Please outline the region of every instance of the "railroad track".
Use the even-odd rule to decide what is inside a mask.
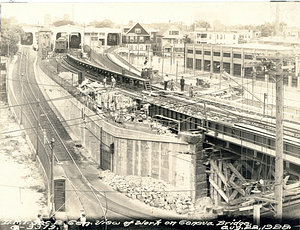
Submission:
[[[257,112],[258,108],[252,108],[257,110],[253,111],[251,107],[244,105],[232,105],[217,101],[210,98],[200,97],[189,98],[188,96],[183,95],[179,93],[173,92],[172,95],[168,95],[164,96],[159,95],[160,100],[157,100],[157,97],[153,98],[149,97],[150,102],[152,101],[156,103],[159,101],[164,101],[163,104],[167,104],[172,107],[173,104],[174,109],[180,107],[188,108],[191,110],[197,111],[198,117],[204,118],[205,116],[209,119],[214,120],[218,120],[233,124],[237,122],[246,124],[250,124],[259,127],[264,127],[268,131],[274,132],[276,129],[275,121],[275,117],[269,116],[263,116],[262,112]],[[284,120],[284,134],[288,136],[296,137],[300,137],[300,124],[296,122],[288,120]],[[142,98],[141,94],[143,89],[134,88],[134,91],[129,89],[127,84],[126,86],[118,85],[122,90],[125,94],[127,90],[129,95],[137,94],[136,98]],[[92,72],[86,75],[89,78],[94,81],[99,81],[99,76]],[[76,66],[70,65],[66,60],[64,63],[64,67],[72,71],[76,70]],[[151,88],[157,91],[161,90],[160,88],[153,86]],[[105,62],[106,64],[108,61],[113,64],[113,61],[108,58]],[[207,110],[207,114],[204,113],[204,103]],[[188,116],[194,116],[193,114]]]
[[[48,140],[55,139],[55,145],[54,152],[56,164],[60,165],[66,178],[71,184],[72,188],[76,194],[76,198],[89,219],[102,219],[107,220],[108,217],[118,218],[121,219],[128,218],[132,219],[137,218],[143,218],[150,219],[154,217],[144,213],[135,209],[119,204],[114,200],[113,196],[109,197],[102,191],[99,191],[87,178],[82,171],[82,166],[85,162],[85,158],[75,151],[73,142],[69,135],[52,109],[48,102],[43,96],[41,92],[34,76],[33,66],[29,66],[29,63],[33,63],[35,58],[30,53],[30,48],[23,47],[22,53],[20,57],[20,61],[18,75],[18,81],[14,81],[14,89],[18,92],[23,92],[23,99],[19,99],[23,104],[23,116],[27,116],[30,121],[33,128],[34,129],[28,132],[35,132],[35,135],[41,139],[43,135],[41,130],[45,130],[45,133]]]

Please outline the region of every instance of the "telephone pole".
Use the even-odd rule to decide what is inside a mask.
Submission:
[[[275,217],[280,223],[282,220],[282,210],[283,182],[283,75],[282,66],[283,60],[281,59],[276,59],[276,115],[276,147],[275,170],[275,199],[278,203],[276,205],[276,217]]]
[[[51,208],[50,215],[52,216],[54,213],[55,212],[54,207],[54,172],[53,174],[54,168],[54,145],[55,141],[53,137],[51,140],[50,146],[51,148],[51,156],[50,179],[50,196],[51,200],[50,205],[51,203]]]

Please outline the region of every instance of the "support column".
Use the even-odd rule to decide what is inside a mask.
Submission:
[[[212,75],[213,71],[213,47],[211,44],[211,58],[210,62],[211,60],[210,67],[210,72]]]
[[[292,87],[292,76],[290,74],[288,77],[288,86],[291,87]]]
[[[241,77],[244,78],[245,74],[245,70],[244,65],[245,61],[244,48],[242,48],[241,55]]]
[[[267,74],[265,74],[265,82],[268,83],[269,81],[269,75]]]
[[[193,75],[195,75],[195,70],[196,56],[195,43],[193,45]]]
[[[224,67],[223,62],[223,48],[221,45],[220,50],[220,69],[219,84],[219,89],[221,89],[222,74],[223,72]]]
[[[231,56],[230,69],[230,73],[228,74],[233,75],[233,65],[234,67],[233,60],[233,49],[231,46],[231,50],[230,53],[231,51]]]
[[[295,74],[297,81],[297,87],[299,91],[300,88],[300,83],[299,68],[299,55],[296,55],[295,58]]]
[[[207,195],[207,189],[208,189],[207,185],[207,181],[206,166],[204,165],[203,158],[204,153],[203,152],[203,146],[202,142],[196,145],[196,157],[195,180],[195,200],[199,199],[197,198],[206,197]]]
[[[201,68],[201,69],[204,74],[204,46],[202,43],[202,55]]]

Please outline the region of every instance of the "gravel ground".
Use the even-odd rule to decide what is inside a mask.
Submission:
[[[35,159],[35,155],[27,145],[24,132],[20,131],[20,127],[16,121],[12,113],[7,109],[7,105],[1,102],[0,107],[1,111],[0,122],[0,189],[0,220],[9,219],[15,220],[18,219],[36,219],[37,213],[44,213],[46,210],[46,192],[42,175],[39,170],[38,163]]]

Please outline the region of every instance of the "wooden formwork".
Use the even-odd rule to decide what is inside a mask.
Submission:
[[[215,208],[222,207],[222,210],[228,212],[238,212],[239,215],[247,213],[251,215],[254,205],[260,205],[261,211],[274,211],[277,202],[274,197],[274,188],[275,184],[274,175],[275,171],[274,160],[266,159],[262,158],[258,159],[252,159],[234,155],[232,156],[222,156],[221,150],[217,151],[215,150],[207,159],[207,163],[209,166],[209,170],[205,170],[208,176],[209,186],[209,197],[213,200]],[[287,167],[284,172],[283,181],[283,199],[286,205],[292,204],[296,202],[300,202],[300,175]]]

